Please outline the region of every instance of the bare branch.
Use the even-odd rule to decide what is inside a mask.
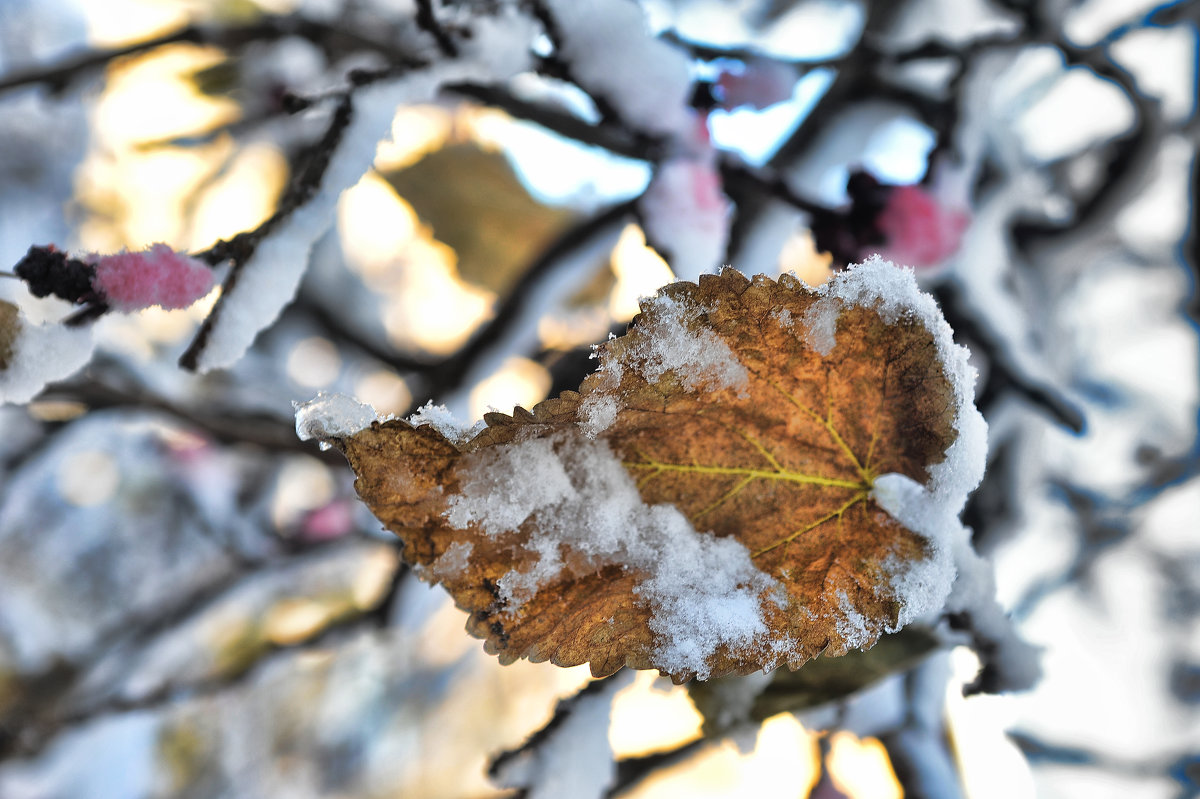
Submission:
[[[269,15],[243,26],[193,24],[165,34],[121,47],[86,51],[52,64],[35,66],[12,72],[0,78],[0,93],[23,86],[44,84],[57,93],[82,76],[122,59],[150,52],[156,49],[175,44],[211,45],[231,50],[243,47],[253,42],[276,40],[291,36],[303,37],[315,43],[324,43],[327,49],[339,43],[394,59],[398,54],[394,46],[385,42],[378,42],[360,33],[297,15]]]

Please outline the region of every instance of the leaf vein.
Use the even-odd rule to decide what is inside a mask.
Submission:
[[[837,430],[832,421],[832,405],[829,409],[829,417],[823,417],[803,403],[774,380],[768,380],[769,384],[797,408],[808,415],[811,419],[826,430],[836,445],[847,457],[864,482],[870,485],[872,481],[872,477],[868,469],[864,468],[852,450]]]
[[[868,492],[864,490],[857,493],[849,500],[838,508],[797,530],[789,535],[770,545],[752,553],[752,558],[765,554],[796,539],[800,536],[835,518],[840,522],[843,514],[856,504],[867,498]]]
[[[625,467],[633,469],[652,469],[651,477],[664,472],[675,472],[706,475],[747,477],[751,479],[777,480],[805,484],[812,484],[831,487],[861,489],[867,487],[863,482],[834,478],[823,477],[785,470],[773,471],[743,467],[710,466],[699,464],[672,464],[648,459],[643,462],[624,462]]]

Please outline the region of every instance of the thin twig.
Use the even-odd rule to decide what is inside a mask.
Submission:
[[[345,462],[336,452],[319,450],[310,443],[297,439],[291,419],[260,414],[241,414],[227,410],[208,412],[180,405],[144,390],[135,388],[120,388],[104,381],[81,379],[51,384],[40,397],[45,400],[65,400],[78,402],[93,410],[116,408],[133,408],[148,412],[160,412],[173,417],[216,441],[227,444],[246,444],[277,452],[303,452],[332,465],[341,465]]]
[[[433,0],[415,0],[417,9],[415,20],[418,26],[433,37],[441,53],[448,58],[457,58],[459,53],[457,44],[437,19],[433,7]]]
[[[794,207],[811,215],[831,213],[835,210],[804,197],[793,190],[779,174],[769,174],[766,170],[755,169],[729,158],[724,158],[720,165],[724,186],[754,190],[765,195],[779,199]]]
[[[1017,365],[994,333],[987,329],[969,309],[963,308],[960,293],[950,282],[939,285],[934,293],[945,317],[956,335],[984,353],[990,365],[987,381],[979,392],[977,403],[986,412],[999,396],[1011,391],[1021,396],[1053,420],[1076,433],[1082,433],[1087,423],[1081,408],[1053,387],[1028,374]]]
[[[231,259],[232,267],[223,285],[221,295],[179,361],[181,367],[190,371],[198,369],[199,357],[206,345],[227,298],[236,287],[242,269],[252,256],[260,242],[296,210],[307,202],[317,191],[334,152],[352,117],[351,93],[347,92],[337,106],[325,134],[310,152],[308,164],[285,197],[278,210],[256,229],[219,242],[207,250],[194,256],[215,264]]]
[[[542,0],[531,0],[531,7],[534,16],[541,24],[554,49],[553,55],[540,60],[537,70],[539,74],[567,81],[576,85],[588,93],[600,114],[604,124],[627,130],[632,130],[607,97],[591,93],[585,84],[580,82],[575,76],[569,60],[564,57],[564,39],[562,31],[550,7]]]
[[[275,556],[231,563],[230,568],[186,592],[167,597],[144,613],[128,616],[112,629],[98,631],[89,649],[41,674],[21,677],[24,693],[38,697],[16,708],[9,706],[0,710],[0,761],[16,753],[26,757],[34,757],[65,728],[104,716],[139,708],[150,709],[187,693],[197,686],[165,686],[163,690],[132,700],[109,697],[95,700],[86,706],[72,706],[77,692],[85,685],[92,668],[121,653],[142,651],[166,631],[192,623],[242,588],[247,578],[274,568],[290,566],[298,560],[323,557],[331,550],[359,545],[362,539],[345,538],[317,541],[280,549]],[[231,688],[248,675],[228,674],[200,683]],[[367,609],[355,619],[364,620],[371,609]],[[48,690],[38,691],[37,686],[43,686]]]
[[[896,16],[901,13],[905,4],[886,0],[869,0],[865,9],[866,19],[863,32],[856,44],[846,56],[832,83],[789,137],[777,149],[766,165],[778,172],[785,171],[811,149],[814,143],[841,110],[857,100],[869,97],[874,86],[875,68],[879,55],[873,43],[880,35],[888,30]],[[737,264],[743,243],[747,240],[773,198],[753,192],[743,192],[738,196],[733,196],[737,209],[730,231],[727,261]]]
[[[211,45],[234,50],[256,41],[270,41],[298,35],[316,43],[335,38],[345,39],[360,49],[379,53],[390,59],[396,55],[395,47],[386,42],[379,42],[356,32],[297,15],[269,15],[243,26],[226,26],[194,24],[151,38],[120,47],[85,51],[51,64],[34,66],[0,77],[0,93],[17,87],[42,84],[58,92],[86,73],[105,67],[115,61],[174,44]]]
[[[516,97],[502,87],[465,83],[446,85],[446,90],[502,110],[514,117],[532,122],[556,133],[584,144],[600,147],[616,154],[641,160],[656,160],[663,155],[662,143],[647,134],[632,134],[628,128],[603,123],[593,124],[567,113],[543,104],[526,101]]]
[[[642,756],[622,759],[617,762],[617,774],[613,784],[605,794],[605,799],[614,799],[637,787],[644,779],[661,770],[683,762],[692,757],[706,747],[718,743],[720,739],[699,737],[688,741],[670,749]]]
[[[1050,42],[1061,51],[1068,64],[1085,66],[1098,76],[1110,81],[1120,88],[1134,108],[1135,120],[1129,132],[1113,141],[1112,150],[1105,166],[1105,175],[1093,193],[1077,206],[1075,212],[1069,219],[1059,222],[1040,221],[1035,223],[1020,221],[1013,226],[1014,241],[1026,251],[1041,241],[1069,234],[1076,235],[1086,228],[1107,223],[1125,204],[1120,200],[1143,175],[1157,153],[1163,130],[1161,102],[1147,96],[1139,90],[1134,76],[1111,57],[1108,44],[1103,43],[1088,47],[1077,47],[1061,36]]]
[[[825,68],[840,68],[850,56],[842,55],[831,58],[810,59],[804,58],[784,58],[752,47],[724,46],[698,42],[687,37],[674,30],[668,30],[659,37],[665,41],[687,51],[693,57],[701,60],[710,61],[721,59],[731,59],[745,62],[766,60],[794,66],[802,72]]]
[[[536,286],[551,276],[556,268],[568,255],[585,246],[605,230],[633,214],[638,200],[636,198],[613,206],[569,229],[550,245],[522,275],[501,304],[492,320],[479,329],[458,352],[429,371],[426,392],[428,400],[439,399],[445,392],[457,387],[479,358],[517,322]],[[424,399],[415,405],[424,404]]]
[[[135,697],[113,696],[89,706],[51,715],[32,724],[26,723],[20,729],[9,731],[0,730],[0,760],[12,755],[27,759],[35,757],[40,753],[65,730],[106,717],[135,712],[160,711],[179,703],[214,696],[246,686],[280,659],[295,653],[329,645],[331,641],[353,631],[372,628],[374,621],[369,610],[337,619],[310,636],[293,642],[283,643],[267,642],[259,656],[238,670],[218,674],[184,685],[164,684],[161,688]]]

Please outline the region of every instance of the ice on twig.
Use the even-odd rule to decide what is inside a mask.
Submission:
[[[323,392],[309,402],[293,402],[297,435],[302,441],[317,440],[322,450],[330,448],[328,440],[350,436],[368,427],[380,418],[372,407],[346,395],[338,394],[328,394]]]

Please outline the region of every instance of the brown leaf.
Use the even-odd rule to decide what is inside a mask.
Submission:
[[[404,556],[430,581],[441,582],[470,616],[468,629],[505,663],[523,657],[569,666],[589,661],[595,675],[609,674],[623,666],[659,669],[677,681],[753,671],[865,647],[904,622],[905,580],[934,555],[929,541],[885,514],[871,494],[877,476],[896,472],[923,483],[955,439],[958,399],[933,336],[920,315],[887,309],[886,304],[823,299],[794,278],[749,280],[729,269],[695,283],[672,283],[646,304],[626,335],[600,346],[601,367],[579,389],[510,416],[487,414],[487,428],[467,440],[453,441],[430,426],[390,420],[336,440],[358,476],[356,489],[378,517],[404,540]],[[836,317],[836,342],[824,357],[813,346],[818,311]]]
[[[20,315],[17,306],[6,301],[0,300],[0,370],[6,369],[9,365],[15,348],[15,341],[20,329]]]
[[[435,238],[456,251],[458,275],[465,280],[503,295],[509,291],[527,266],[570,224],[574,215],[566,210],[543,204],[530,195],[502,153],[486,150],[473,143],[455,143],[431,152],[415,164],[383,175],[431,229]]]

